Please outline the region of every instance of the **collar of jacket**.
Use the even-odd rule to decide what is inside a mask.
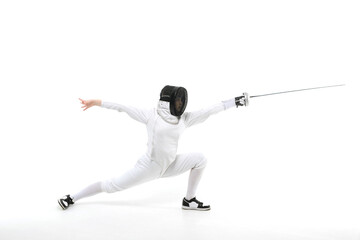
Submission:
[[[174,124],[178,124],[179,122],[179,117],[175,116],[173,116],[170,112],[170,103],[166,101],[162,101],[160,99],[158,104],[157,111],[157,112],[161,117],[163,120],[169,123]]]

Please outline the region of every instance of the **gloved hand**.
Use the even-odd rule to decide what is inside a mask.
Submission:
[[[235,103],[237,107],[240,106],[248,106],[249,104],[249,98],[248,93],[244,92],[246,93],[242,93],[244,94],[238,97],[235,97]]]

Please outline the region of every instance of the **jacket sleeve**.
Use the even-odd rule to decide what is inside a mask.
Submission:
[[[120,111],[118,112],[124,112],[128,114],[129,116],[135,120],[145,124],[147,123],[150,117],[152,111],[150,110],[146,110],[138,109],[134,107],[130,106],[127,106],[120,104],[110,102],[106,102],[102,101],[101,107],[104,108]]]
[[[212,115],[220,112],[235,106],[235,100],[234,98],[229,100],[221,102],[210,107],[202,109],[201,110],[192,112],[184,113],[185,121],[185,125],[188,127],[204,122],[206,120]]]

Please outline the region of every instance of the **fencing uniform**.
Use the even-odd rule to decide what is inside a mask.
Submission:
[[[101,103],[101,107],[127,113],[133,119],[146,125],[148,134],[147,151],[137,162],[133,168],[120,176],[92,184],[75,194],[67,195],[57,201],[63,209],[67,209],[73,203],[82,198],[91,196],[101,192],[111,193],[123,190],[145,182],[160,178],[175,176],[190,170],[187,193],[183,201],[183,209],[209,210],[211,206],[204,206],[195,198],[196,190],[201,178],[204,169],[206,165],[206,158],[200,153],[177,154],[178,142],[181,135],[185,129],[192,126],[204,122],[209,116],[241,104],[237,100],[233,98],[195,112],[184,112],[187,104],[187,94],[186,89],[181,87],[165,86],[161,92],[157,108],[149,110],[145,110],[106,101]]]
[[[194,112],[185,113],[180,117],[173,116],[169,110],[169,102],[159,101],[157,109],[149,110],[141,110],[131,107],[113,103],[103,102],[101,106],[104,108],[116,110],[122,112],[126,112],[129,116],[138,121],[146,124],[148,135],[148,149],[145,155],[141,157],[133,168],[122,176],[104,181],[101,186],[104,192],[113,192],[122,190],[157,178],[174,176],[178,175],[188,170],[199,170],[205,168],[206,164],[206,160],[204,156],[199,153],[177,154],[178,141],[184,130],[189,127],[204,121],[211,115],[229,108],[236,105],[234,99],[223,102],[202,110]],[[186,195],[189,200],[195,193]],[[199,173],[199,178],[202,176]]]

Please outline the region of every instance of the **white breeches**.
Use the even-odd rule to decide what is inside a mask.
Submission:
[[[197,186],[199,183],[204,168],[205,168],[207,161],[203,155],[199,153],[189,153],[187,154],[178,154],[175,160],[166,170],[162,176],[161,174],[162,170],[159,164],[145,156],[141,157],[137,162],[135,166],[124,174],[118,177],[112,178],[101,183],[101,187],[102,191],[110,193],[123,190],[149,181],[160,178],[175,176],[185,172],[191,170],[189,178],[188,188],[188,192],[187,194],[188,198],[194,197],[196,190]]]

